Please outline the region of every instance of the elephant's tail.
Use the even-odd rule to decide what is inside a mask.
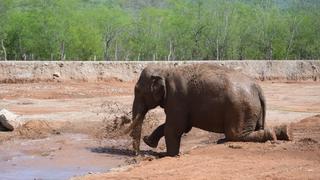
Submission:
[[[255,86],[258,92],[258,95],[260,100],[262,112],[262,116],[259,118],[262,118],[258,121],[259,123],[257,125],[257,129],[265,129],[265,125],[266,109],[266,100],[261,87],[257,84]]]
[[[258,92],[258,95],[260,100],[262,112],[262,115],[258,121],[256,128],[256,130],[261,130],[266,128],[265,118],[266,116],[266,102],[265,97],[263,93],[262,89],[257,83],[255,86]],[[281,125],[279,126],[275,126],[273,129],[276,136],[277,140],[283,140],[288,141],[292,140],[293,136],[292,131],[291,131],[289,126],[287,125]]]

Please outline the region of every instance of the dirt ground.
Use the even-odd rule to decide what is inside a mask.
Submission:
[[[203,131],[195,128],[188,134],[183,136],[181,151],[181,156],[176,158],[157,158],[158,152],[166,151],[163,139],[157,149],[152,149],[143,144],[141,146],[143,156],[136,158],[131,150],[131,139],[127,136],[119,136],[119,132],[127,126],[129,122],[125,117],[130,117],[131,106],[133,98],[133,92],[134,82],[125,82],[114,79],[102,82],[77,82],[69,83],[65,82],[9,84],[0,84],[0,108],[5,108],[19,115],[21,120],[26,123],[14,132],[0,132],[0,179],[63,179],[88,174],[74,179],[221,179],[320,179],[320,82],[303,82],[281,83],[261,82],[267,101],[267,124],[271,126],[284,123],[290,124],[295,139],[290,142],[246,143],[231,142],[217,145],[217,140],[223,137],[223,135]],[[164,120],[164,114],[161,109],[155,109],[148,114],[143,127],[143,134],[147,134]]]
[[[292,142],[269,142],[261,144],[253,143],[246,143],[232,142],[221,144],[209,143],[183,153],[180,157],[174,158],[164,158],[152,161],[143,161],[137,165],[109,173],[92,175],[76,178],[89,180],[98,179],[191,179],[320,179],[320,132],[320,115],[304,119],[305,120],[293,125],[293,130],[296,139]]]

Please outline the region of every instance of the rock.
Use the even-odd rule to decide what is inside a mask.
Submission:
[[[236,71],[243,71],[243,68],[239,66],[234,68]]]
[[[5,109],[1,109],[3,110],[0,110],[0,125],[2,126],[6,129],[10,131],[12,131],[16,128],[21,125],[21,122],[19,122],[19,116]]]
[[[53,78],[59,78],[60,77],[60,73],[56,72],[57,73],[53,73]]]
[[[237,144],[229,144],[229,146],[227,147],[234,149],[242,149],[243,147],[241,145]]]

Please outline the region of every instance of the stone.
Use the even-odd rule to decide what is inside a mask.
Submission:
[[[7,130],[12,131],[17,128],[17,127],[21,125],[21,122],[19,120],[19,115],[17,115],[5,109],[1,109],[3,110],[0,110],[0,125],[4,127]]]
[[[56,79],[60,78],[60,73],[56,72],[54,73],[53,74],[53,79]]]

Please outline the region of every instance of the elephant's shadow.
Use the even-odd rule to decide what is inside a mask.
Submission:
[[[137,155],[135,151],[128,149],[123,148],[107,147],[91,147],[89,148],[88,148],[91,152],[96,153],[100,153],[113,155],[124,156],[133,157]],[[149,156],[162,157],[164,153],[162,152],[157,152],[150,150],[140,150],[139,156],[140,155],[145,156]]]

